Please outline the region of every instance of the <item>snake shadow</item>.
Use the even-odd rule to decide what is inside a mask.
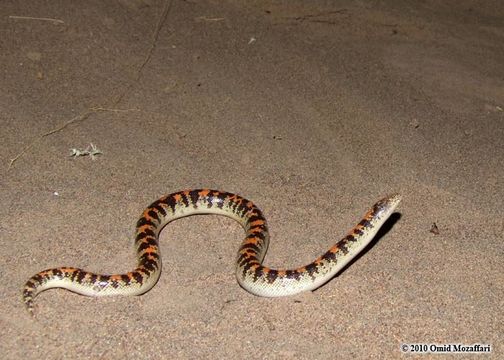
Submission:
[[[368,245],[347,264],[336,274],[331,279],[321,286],[314,290],[314,292],[324,287],[338,277],[363,256],[365,256],[370,249],[372,249],[380,240],[384,236],[388,233],[401,218],[403,216],[399,213],[395,211],[389,218],[382,226],[374,237]]]

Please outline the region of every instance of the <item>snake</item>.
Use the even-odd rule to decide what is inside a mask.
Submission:
[[[239,195],[223,191],[206,189],[191,189],[173,193],[159,198],[146,208],[137,223],[134,244],[136,250],[137,264],[135,269],[124,274],[105,275],[95,273],[73,267],[60,267],[44,270],[32,276],[23,287],[22,296],[26,308],[30,314],[34,314],[34,299],[40,292],[52,288],[63,288],[82,295],[89,296],[140,295],[150,290],[157,282],[160,276],[162,267],[159,242],[159,234],[165,225],[177,219],[196,214],[214,214],[223,215],[238,221],[245,231],[245,239],[241,242],[236,259],[236,277],[240,286],[254,295],[265,297],[282,297],[316,289],[331,279],[368,245],[382,226],[394,211],[401,200],[400,194],[390,195],[378,201],[366,212],[361,221],[327,251],[307,265],[291,270],[273,269],[262,264],[269,245],[269,236],[267,222],[260,209],[252,202]]]

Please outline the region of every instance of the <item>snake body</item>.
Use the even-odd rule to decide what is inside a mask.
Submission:
[[[138,263],[133,271],[123,274],[109,275],[97,274],[73,267],[62,267],[49,269],[36,274],[27,281],[23,290],[23,300],[29,312],[33,314],[35,296],[46,289],[55,288],[64,288],[87,296],[139,295],[145,293],[155,285],[161,273],[162,264],[158,240],[159,233],[164,226],[174,220],[195,214],[217,214],[226,216],[238,221],[245,230],[246,236],[239,249],[236,261],[236,274],[239,284],[246,290],[255,295],[267,297],[286,296],[317,288],[329,280],[339,271],[369,243],[383,224],[393,212],[401,199],[400,195],[389,196],[379,201],[366,213],[361,221],[343,238],[322,255],[307,265],[291,270],[277,270],[261,265],[269,244],[267,223],[260,209],[252,202],[236,194],[208,189],[196,189],[173,193],[156,200],[144,211],[136,226],[135,246]]]

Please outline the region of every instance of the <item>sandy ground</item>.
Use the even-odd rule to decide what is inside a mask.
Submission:
[[[0,195],[0,351],[2,359],[181,359],[212,358],[287,359],[410,358],[401,352],[400,344],[491,344],[492,352],[477,359],[502,358],[504,281],[503,276],[504,2],[499,1],[439,1],[227,2],[174,1],[169,8],[163,1],[120,0],[116,1],[3,1],[0,5],[1,88]],[[88,298],[62,290],[47,291],[36,299],[36,320],[29,317],[20,300],[20,289],[29,276],[50,266],[71,265],[106,273],[128,271],[136,264],[131,245],[134,225],[143,208],[164,193],[201,186],[237,192],[259,204],[269,221],[272,241],[265,263],[275,267],[293,267],[309,263],[348,231],[373,202],[390,192],[400,192],[404,198],[388,229],[359,259],[318,291],[291,298],[269,299],[254,297],[241,289],[234,279],[234,259],[243,231],[233,220],[215,216],[190,217],[173,223],[161,233],[164,272],[157,286],[142,297]],[[70,148],[84,149],[91,142],[104,152],[94,162],[89,157],[69,158]],[[437,223],[438,235],[429,231]],[[466,353],[456,359],[475,357]]]

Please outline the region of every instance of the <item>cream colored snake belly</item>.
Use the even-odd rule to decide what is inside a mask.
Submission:
[[[83,295],[91,296],[140,295],[151,289],[156,283],[161,273],[162,264],[158,240],[159,233],[164,226],[174,220],[195,214],[217,214],[229,217],[239,222],[244,229],[246,235],[238,251],[236,262],[236,276],[239,283],[244,289],[255,295],[267,297],[280,297],[315,289],[329,280],[353,258],[368,245],[379,229],[394,211],[401,199],[400,195],[391,195],[377,202],[350,232],[322,255],[307,265],[291,270],[280,270],[268,268],[262,264],[269,242],[267,223],[260,209],[250,201],[236,194],[208,189],[197,189],[173,193],[157,200],[144,211],[137,223],[135,245],[138,262],[137,267],[129,273],[110,275],[97,274],[73,267],[62,267],[45,270],[34,275],[26,283],[23,290],[23,300],[29,312],[33,314],[34,298],[40,292],[50,288],[64,288]]]

